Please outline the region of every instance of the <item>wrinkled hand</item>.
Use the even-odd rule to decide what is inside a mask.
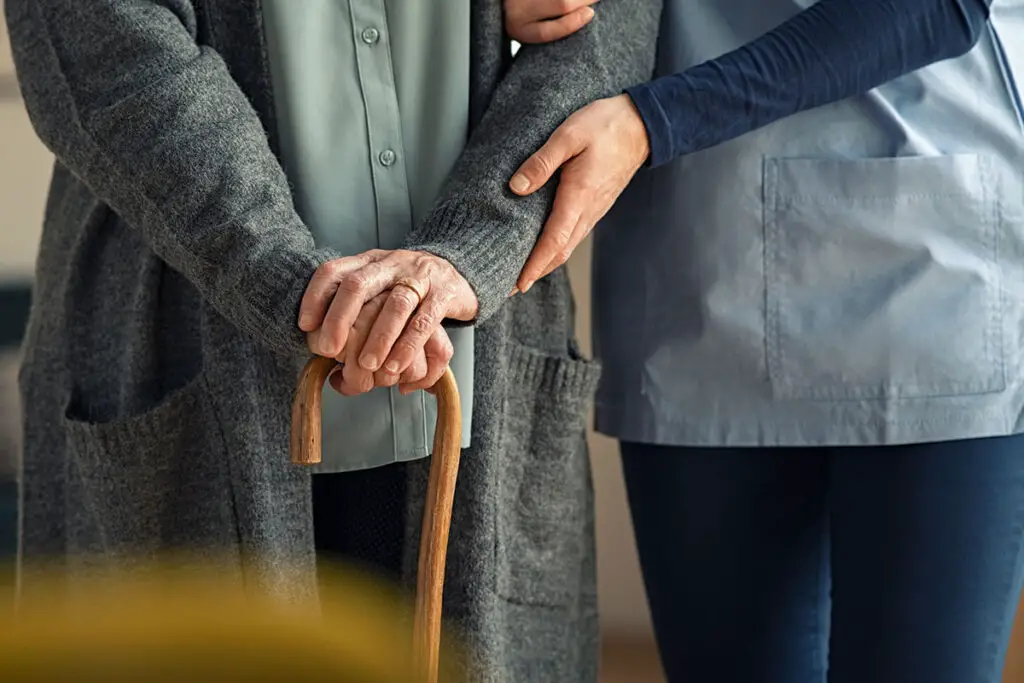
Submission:
[[[469,322],[477,315],[478,301],[470,285],[446,260],[426,252],[373,250],[362,254],[326,262],[316,271],[308,285],[300,306],[299,327],[306,332],[310,350],[315,354],[338,359],[345,364],[339,386],[348,391],[365,389],[369,374],[383,386],[402,383],[404,392],[425,385],[435,373],[439,378],[451,356],[451,344],[440,324],[447,318]],[[407,373],[415,362],[426,366],[425,374],[417,380],[418,372]]]
[[[407,394],[420,389],[430,391],[445,371],[453,354],[454,349],[444,328],[439,326],[427,340],[423,348],[415,352],[410,366],[398,375],[382,368],[375,373],[362,368],[356,360],[349,362],[349,358],[357,358],[363,349],[373,325],[390,296],[387,292],[370,300],[361,310],[349,334],[347,343],[341,357],[343,366],[331,374],[330,383],[335,390],[346,396],[352,396],[368,392],[376,387],[389,387],[398,384],[401,394]]]
[[[504,0],[505,28],[511,38],[524,44],[553,42],[576,32],[589,23],[594,18],[594,10],[591,6],[599,0]]]
[[[591,103],[570,116],[552,135],[546,143],[519,168],[508,185],[518,195],[528,195],[543,186],[558,169],[562,169],[552,211],[535,246],[520,275],[516,289],[525,293],[535,282],[566,262],[574,250],[607,212],[649,156],[649,140],[643,121],[629,96],[621,95]]]

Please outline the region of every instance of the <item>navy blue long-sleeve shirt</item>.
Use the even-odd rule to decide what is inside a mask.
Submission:
[[[653,167],[740,136],[787,116],[862,93],[900,76],[933,63],[965,54],[977,43],[988,20],[991,0],[822,0],[771,31],[740,48],[676,74],[664,76],[628,90],[648,130],[651,152],[649,163]]]

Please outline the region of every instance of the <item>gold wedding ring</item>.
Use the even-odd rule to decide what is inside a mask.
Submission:
[[[417,302],[417,306],[426,298],[426,292],[421,291],[421,284],[410,278],[404,278],[397,282],[395,286],[403,286],[413,291],[416,295],[418,300]]]

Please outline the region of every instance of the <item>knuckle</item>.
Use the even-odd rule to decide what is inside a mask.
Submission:
[[[395,345],[395,351],[403,357],[414,357],[419,349],[418,345],[413,341],[406,339],[401,339]]]
[[[427,315],[418,315],[411,320],[409,324],[410,330],[419,335],[429,335],[433,327],[433,322]]]
[[[348,273],[340,277],[338,284],[340,290],[351,293],[357,293],[363,291],[367,285],[367,276],[363,271],[360,270]]]
[[[572,228],[567,226],[564,227],[559,227],[555,232],[553,236],[553,240],[559,251],[562,251],[572,237]]]
[[[418,271],[425,270],[429,270],[437,259],[437,257],[427,252],[408,252],[414,255],[413,260],[413,266]]]
[[[398,287],[392,290],[391,299],[393,303],[402,311],[408,312],[416,308],[419,302],[417,294],[407,287]]]
[[[411,377],[411,381],[420,381],[429,376],[431,369],[425,358],[422,362],[418,363],[412,368]]]
[[[536,182],[541,178],[551,176],[557,168],[554,161],[547,150],[541,150],[536,153],[525,167],[523,171],[532,182]]]
[[[344,269],[344,265],[340,259],[325,262],[318,267],[314,274],[313,279],[329,282],[337,282],[343,275]]]
[[[344,390],[343,393],[346,395],[357,395],[363,391],[364,384],[364,380],[362,377],[353,375],[343,375],[342,386]]]

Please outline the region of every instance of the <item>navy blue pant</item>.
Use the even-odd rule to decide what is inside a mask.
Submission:
[[[624,471],[644,577],[662,660],[671,683],[999,683],[1024,572],[1024,436],[892,447],[781,449],[711,449],[622,444]]]

